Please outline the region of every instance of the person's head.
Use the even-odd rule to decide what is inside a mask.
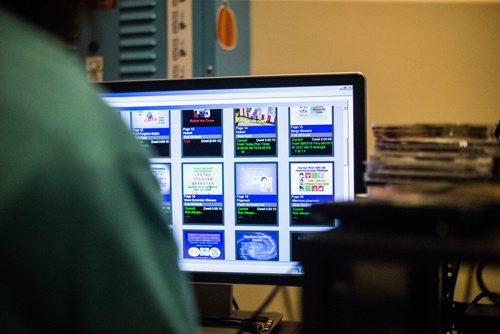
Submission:
[[[77,21],[79,10],[85,6],[91,7],[101,0],[54,0],[34,1],[12,0],[0,0],[0,5],[21,17],[46,30],[57,36],[66,42],[70,43],[74,43],[77,37]]]

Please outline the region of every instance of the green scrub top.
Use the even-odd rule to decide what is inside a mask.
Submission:
[[[165,216],[161,211],[159,187],[150,171],[147,156],[116,113],[101,101],[96,90],[86,80],[83,69],[54,37],[16,18],[0,8],[0,143],[1,147],[0,180],[0,332],[27,333],[63,332],[70,333],[196,333],[196,314],[191,292],[177,265],[177,249]]]

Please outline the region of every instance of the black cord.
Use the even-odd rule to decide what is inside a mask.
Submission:
[[[271,292],[261,305],[252,315],[248,320],[251,322],[255,322],[255,320],[259,318],[260,315],[267,307],[272,301],[276,295],[283,286],[279,285],[276,285]],[[243,334],[246,329],[242,326],[237,333],[238,334]]]
[[[285,311],[286,309],[287,313],[291,319],[295,319],[295,312],[294,312],[292,304],[290,295],[289,291],[286,286],[283,290],[283,296],[285,307]]]
[[[492,302],[499,307],[500,303],[500,293],[490,291],[486,286],[482,277],[483,271],[486,265],[486,263],[480,263],[477,268],[476,271],[476,279],[481,292],[474,300],[476,300],[480,295],[481,297],[476,302],[476,303],[481,299],[485,297],[487,297]]]
[[[240,309],[238,304],[235,298],[234,297],[233,295],[232,300],[232,304],[235,310],[239,310]]]
[[[260,317],[260,315],[272,301],[276,295],[283,286],[279,285],[274,287],[274,288],[257,310],[248,318],[224,317],[213,317],[215,318],[205,317],[201,319],[204,326],[219,327],[238,328],[238,334],[247,333],[257,334],[262,333],[269,324],[269,318],[264,317]],[[233,307],[237,310],[239,310],[239,306],[235,298],[233,296],[232,301]]]
[[[283,286],[279,285],[277,286],[275,286],[269,295],[266,299],[256,311],[252,314],[251,319],[258,318],[259,316],[267,307],[272,301],[276,295]]]
[[[471,302],[471,304],[475,306],[475,305],[479,304],[477,303],[488,295],[484,293],[481,293],[475,297]]]

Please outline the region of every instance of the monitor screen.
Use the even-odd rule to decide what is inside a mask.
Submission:
[[[177,80],[121,81],[105,83],[103,99],[120,113],[123,120],[140,143],[149,149],[151,169],[161,188],[163,209],[170,222],[169,227],[179,247],[179,266],[197,281],[244,283],[298,283],[303,273],[296,249],[296,244],[310,233],[332,229],[334,224],[320,225],[313,219],[310,208],[312,204],[353,199],[356,193],[364,192],[363,167],[366,153],[365,82],[363,75],[358,73],[331,74],[206,78]]]

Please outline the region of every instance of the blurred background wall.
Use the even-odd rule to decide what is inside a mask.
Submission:
[[[285,0],[251,0],[250,7],[251,44],[250,71],[253,75],[288,73],[361,71],[367,78],[367,112],[368,124],[394,124],[432,122],[494,124],[500,120],[500,0],[467,0],[416,1],[338,0],[309,1]],[[300,319],[300,288],[288,288],[285,293],[279,295],[269,309],[283,312],[288,319]],[[254,309],[264,300],[271,287],[263,286],[235,286],[235,295],[242,309]],[[457,300],[465,300],[468,281],[468,270],[463,270],[459,279]],[[499,269],[485,273],[485,281],[491,285],[498,279]],[[373,138],[370,133],[368,137],[368,152],[372,152]],[[477,291],[473,283],[471,295],[475,296]]]
[[[483,1],[479,0],[459,1],[447,0],[437,1],[419,0],[415,1],[337,0],[311,1],[277,0],[252,0],[250,9],[251,25],[251,74],[360,71],[365,74],[367,82],[367,110],[368,124],[377,123],[449,122],[492,123],[500,119],[500,1]],[[369,137],[369,149],[373,143]]]

